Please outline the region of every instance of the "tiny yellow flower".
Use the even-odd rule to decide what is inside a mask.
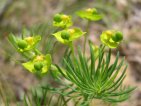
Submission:
[[[28,42],[26,43],[33,44],[34,42],[34,38],[32,37],[27,37],[24,39]]]
[[[41,61],[45,58],[44,57],[43,55],[38,55],[35,59],[35,60],[40,61]]]
[[[65,15],[62,15],[62,19],[65,20],[69,20],[69,16]]]
[[[67,30],[71,33],[69,34],[74,34],[75,32],[75,30],[73,29],[69,29]]]
[[[93,12],[93,9],[91,8],[89,8],[85,10],[88,12],[91,13]]]

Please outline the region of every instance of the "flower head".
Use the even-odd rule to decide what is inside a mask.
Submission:
[[[63,43],[64,44],[68,44],[76,39],[77,39],[86,33],[80,30],[82,29],[76,28],[72,29],[69,29],[63,30],[53,34],[59,42]]]
[[[67,15],[63,14],[56,14],[53,19],[53,25],[57,27],[70,27],[72,24],[71,17]]]
[[[41,39],[41,37],[39,36],[34,36],[32,37],[26,37],[22,39],[16,38],[16,43],[19,51],[22,52],[27,51],[33,49],[36,45]]]
[[[119,31],[111,30],[106,30],[108,31],[104,31],[101,35],[100,37],[102,42],[102,43],[110,47],[111,48],[115,48],[119,45],[123,38],[123,34]]]
[[[48,53],[47,55],[38,55],[32,60],[28,62],[22,64],[27,70],[33,73],[38,73],[43,74],[47,72],[51,65],[51,57]]]
[[[97,11],[95,8],[89,8],[87,9],[78,11],[77,14],[79,17],[84,18],[89,20],[96,21],[100,20],[102,17]]]

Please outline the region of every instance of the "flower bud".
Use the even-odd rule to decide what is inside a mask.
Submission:
[[[26,41],[24,40],[18,40],[17,44],[19,48],[23,49],[27,47],[28,45]]]
[[[116,42],[120,42],[123,38],[123,34],[122,33],[118,31],[119,32],[117,32],[112,36],[112,40]]]
[[[41,70],[43,67],[43,66],[42,62],[37,62],[34,64],[34,68],[37,70]]]
[[[57,13],[54,17],[54,21],[57,22],[61,22],[62,20],[61,16],[58,14]]]
[[[70,33],[67,31],[63,31],[61,34],[62,39],[64,39],[68,40],[70,36]]]

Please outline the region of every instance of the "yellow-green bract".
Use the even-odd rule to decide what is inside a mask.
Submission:
[[[53,26],[60,27],[67,28],[73,25],[72,24],[71,16],[70,16],[63,14],[56,14],[54,17],[53,22]]]
[[[79,38],[86,33],[81,30],[82,29],[76,28],[72,28],[74,29],[69,29],[63,30],[53,34],[59,42],[63,43],[64,44],[69,44],[73,41]]]
[[[33,73],[38,73],[43,74],[47,72],[50,67],[52,62],[51,55],[49,54],[45,55],[38,55],[32,60],[22,64],[24,67],[25,68],[29,71]]]
[[[77,11],[76,13],[79,17],[83,18],[94,21],[98,21],[98,20],[102,19],[102,15],[99,14],[95,8],[88,8],[88,9]]]
[[[100,38],[102,42],[102,43],[111,48],[115,48],[118,47],[118,46],[122,40],[123,39],[123,35],[120,31],[112,30],[108,30],[106,31],[105,31],[101,34]]]

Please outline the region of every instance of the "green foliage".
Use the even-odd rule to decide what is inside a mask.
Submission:
[[[90,45],[90,52],[91,56],[88,58],[82,54],[82,52],[79,47],[78,50],[78,57],[70,58],[72,57],[68,56],[64,59],[65,69],[66,70],[65,72],[58,66],[57,65],[58,69],[63,76],[64,77],[71,82],[76,85],[73,89],[75,89],[74,94],[76,94],[79,98],[79,96],[83,96],[84,100],[82,101],[88,103],[95,98],[96,99],[101,99],[108,102],[121,102],[128,99],[129,95],[135,88],[133,87],[124,87],[123,88],[122,83],[125,77],[125,71],[127,67],[127,66],[124,62],[124,58],[118,65],[119,53],[118,51],[115,61],[113,62],[115,63],[110,64],[111,54],[111,49],[107,54],[104,54],[104,46],[102,46],[98,49],[99,53],[99,55],[97,59],[96,56],[94,52],[94,50],[91,44]],[[124,67],[124,69],[120,69],[123,67]],[[105,56],[106,55],[106,58],[104,58]],[[122,71],[121,72],[121,73],[118,72]],[[89,59],[90,57],[90,61]]]
[[[56,90],[49,87],[47,88],[40,88],[32,90],[31,95],[25,95],[23,101],[24,106],[67,106],[67,104],[69,101],[69,99],[66,99],[63,95],[59,94],[56,94],[55,92]]]

